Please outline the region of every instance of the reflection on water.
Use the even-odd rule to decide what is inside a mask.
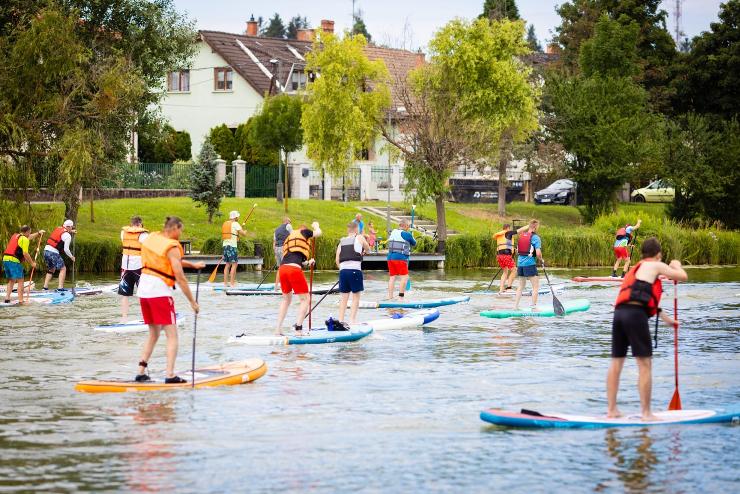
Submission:
[[[400,492],[591,492],[734,492],[738,483],[740,426],[661,427],[602,431],[563,430],[539,431],[488,427],[478,419],[479,410],[490,406],[598,414],[605,412],[604,380],[609,361],[611,307],[617,287],[567,284],[559,299],[589,297],[592,310],[563,318],[492,320],[477,315],[495,303],[505,308],[511,302],[475,294],[470,303],[440,308],[441,317],[423,330],[380,331],[357,343],[300,347],[250,347],[225,343],[231,334],[270,334],[279,302],[273,297],[228,297],[219,293],[202,291],[196,360],[199,365],[257,357],[267,360],[269,373],[257,382],[242,386],[163,393],[88,395],[73,392],[73,383],[83,378],[130,377],[135,371],[144,334],[114,335],[93,333],[94,324],[117,319],[117,298],[110,296],[80,298],[67,307],[35,307],[31,310],[2,309],[0,331],[0,491],[253,492],[345,492],[349,491]],[[740,270],[691,270],[692,281],[681,289],[680,386],[685,409],[740,405],[740,322]],[[415,272],[411,298],[433,298],[486,287],[494,271],[488,270]],[[665,407],[673,391],[673,336],[671,328],[662,327],[654,364],[654,407]],[[636,366],[625,366],[620,402],[625,413],[639,409]],[[366,299],[379,300],[386,289],[384,273],[372,272],[368,278]],[[191,322],[183,327],[178,368],[190,368]],[[336,314],[336,297],[329,296],[317,309],[315,322]],[[159,345],[151,360],[152,369],[164,370],[164,344]],[[565,282],[575,271],[552,270],[557,282]],[[390,315],[384,310],[366,310],[361,315],[369,319]],[[334,273],[318,273],[317,283],[334,283]],[[260,276],[242,273],[243,281],[258,281]],[[178,310],[187,311],[187,303],[177,298]]]

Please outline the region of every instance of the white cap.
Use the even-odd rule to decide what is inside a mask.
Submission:
[[[229,215],[230,220],[232,220],[239,217],[240,215],[238,211],[234,210],[235,211],[231,211]]]
[[[63,227],[72,227],[74,226],[74,222],[71,220],[65,220],[63,224]]]

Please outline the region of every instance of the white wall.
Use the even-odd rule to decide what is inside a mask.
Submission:
[[[198,51],[190,69],[190,92],[168,92],[160,104],[163,116],[177,131],[188,131],[192,141],[192,154],[195,159],[205,137],[211,128],[223,124],[233,128],[247,121],[249,117],[256,113],[263,100],[262,96],[240,76],[234,71],[232,92],[214,91],[214,67],[224,67],[228,65],[222,57],[214,52],[207,44],[201,41],[198,45]]]

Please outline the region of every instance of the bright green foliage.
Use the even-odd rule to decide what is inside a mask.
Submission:
[[[530,24],[527,30],[526,40],[530,50],[533,52],[542,52],[542,47],[536,35],[534,24]]]
[[[633,76],[638,73],[636,45],[640,28],[637,23],[624,20],[617,21],[611,20],[607,15],[602,15],[595,27],[594,36],[582,44],[580,55],[580,68],[585,77],[597,76],[606,77],[616,77]]]
[[[236,143],[237,155],[249,165],[277,165],[279,157],[277,151],[268,149],[260,143],[255,135],[254,129],[255,117],[251,117],[247,122],[239,125],[236,130],[234,137]]]
[[[211,223],[214,215],[219,214],[220,205],[228,186],[227,182],[216,183],[216,177],[217,167],[216,163],[217,155],[210,139],[206,139],[203,144],[197,160],[193,166],[190,180],[191,186],[190,196],[197,205],[205,207],[208,217],[208,222]]]
[[[286,94],[265,98],[259,114],[252,118],[252,130],[255,141],[259,143],[264,149],[280,150],[286,153],[294,152],[300,149],[303,143],[303,130],[301,126],[302,109],[303,105],[300,98]]]
[[[177,131],[168,124],[161,125],[158,121],[146,121],[138,124],[138,157],[140,162],[151,163],[172,163],[176,161],[188,161],[192,158],[191,153],[192,143],[189,133],[182,131]]]
[[[378,132],[377,122],[381,120],[391,101],[388,85],[388,71],[383,60],[369,61],[363,50],[367,43],[363,35],[339,37],[326,33],[322,33],[314,42],[313,49],[307,56],[307,70],[320,75],[308,84],[306,102],[303,109],[302,122],[308,157],[319,166],[325,168],[332,176],[341,176],[353,162],[355,152],[374,140]]]
[[[354,21],[352,29],[352,35],[361,34],[364,36],[368,43],[372,42],[372,38],[367,29],[367,27],[362,16],[362,12],[360,12],[354,16]]]
[[[237,157],[237,146],[234,133],[224,124],[222,124],[213,128],[209,132],[209,139],[216,153],[220,158],[226,160],[228,164]]]
[[[483,11],[480,17],[483,18],[493,20],[507,19],[512,20],[518,20],[520,19],[517,5],[515,0],[484,0]]]
[[[275,13],[272,18],[270,18],[265,28],[261,31],[260,35],[266,37],[285,38],[286,34],[286,29],[284,24],[279,14]]]

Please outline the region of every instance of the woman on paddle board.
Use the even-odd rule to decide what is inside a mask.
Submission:
[[[514,310],[519,310],[519,305],[522,293],[525,287],[527,279],[529,280],[532,288],[532,311],[536,310],[539,291],[539,281],[537,267],[537,260],[542,261],[541,240],[537,233],[539,226],[539,221],[535,219],[531,219],[529,224],[522,227],[517,230],[518,240],[517,246],[518,258],[517,276],[519,277],[519,283],[516,293],[514,306]]]
[[[666,315],[659,307],[662,292],[661,275],[676,281],[685,281],[689,278],[678,260],[673,260],[667,265],[661,261],[662,257],[660,242],[654,237],[644,241],[641,248],[641,260],[625,276],[616,300],[612,328],[612,337],[611,362],[607,377],[608,418],[616,418],[622,416],[617,407],[617,397],[620,377],[626,356],[628,347],[632,347],[632,355],[636,358],[639,374],[638,387],[641,405],[641,415],[644,422],[657,420],[651,410],[652,372],[652,346],[648,318],[657,314],[667,324],[677,326],[678,322]]]
[[[177,283],[196,315],[199,311],[199,306],[190,289],[183,268],[202,269],[206,266],[204,262],[193,263],[184,260],[184,251],[179,241],[183,228],[183,224],[179,217],[166,217],[163,232],[152,232],[142,244],[142,270],[138,292],[144,322],[149,326],[149,337],[142,351],[136,382],[151,381],[147,371],[149,359],[163,329],[167,338],[167,346],[166,385],[187,382],[173,373],[178,349],[178,339],[175,307],[172,293]]]
[[[142,264],[141,255],[141,244],[148,237],[149,233],[143,226],[143,222],[140,216],[133,216],[130,221],[130,225],[123,227],[121,233],[122,251],[121,276],[118,289],[118,293],[121,297],[121,322],[125,323],[127,321],[129,308],[129,300],[134,294],[134,289],[138,286],[141,275]]]
[[[312,230],[303,225],[297,230],[293,230],[286,239],[283,245],[283,257],[278,272],[279,280],[283,296],[279,310],[276,334],[281,334],[283,322],[292,299],[292,294],[295,293],[300,298],[300,304],[295,323],[293,327],[297,335],[303,335],[302,325],[309,308],[309,288],[301,267],[315,265],[308,239],[319,237],[321,232],[318,222],[312,222]]]
[[[622,260],[624,261],[623,271],[621,275],[623,279],[629,269],[631,258],[632,239],[634,238],[633,232],[640,228],[641,222],[639,218],[635,226],[628,224],[624,227],[617,230],[613,249],[616,260],[614,266],[613,265],[612,277],[617,278],[617,271]]]
[[[352,293],[352,302],[350,316],[350,324],[357,324],[357,315],[361,294],[364,289],[364,283],[361,265],[364,254],[370,252],[370,247],[364,236],[359,234],[359,225],[353,221],[347,225],[347,236],[341,238],[336,251],[335,261],[339,271],[339,291],[341,295],[339,313],[339,322],[344,322],[344,318],[350,293]]]
[[[46,233],[42,230],[35,233],[31,233],[31,228],[27,225],[23,225],[18,233],[12,235],[3,253],[3,268],[8,282],[6,288],[4,303],[9,304],[11,300],[11,296],[15,285],[17,283],[18,304],[24,304],[24,272],[22,264],[24,260],[36,269],[36,263],[29,253],[30,241]]]
[[[388,296],[388,300],[393,300],[394,296],[395,284],[397,277],[399,280],[399,297],[403,299],[409,276],[409,272],[408,268],[410,257],[410,251],[412,247],[416,246],[416,241],[411,233],[408,231],[410,227],[408,220],[402,219],[399,224],[399,228],[393,230],[390,234],[387,243],[388,248],[387,261],[389,273]]]

